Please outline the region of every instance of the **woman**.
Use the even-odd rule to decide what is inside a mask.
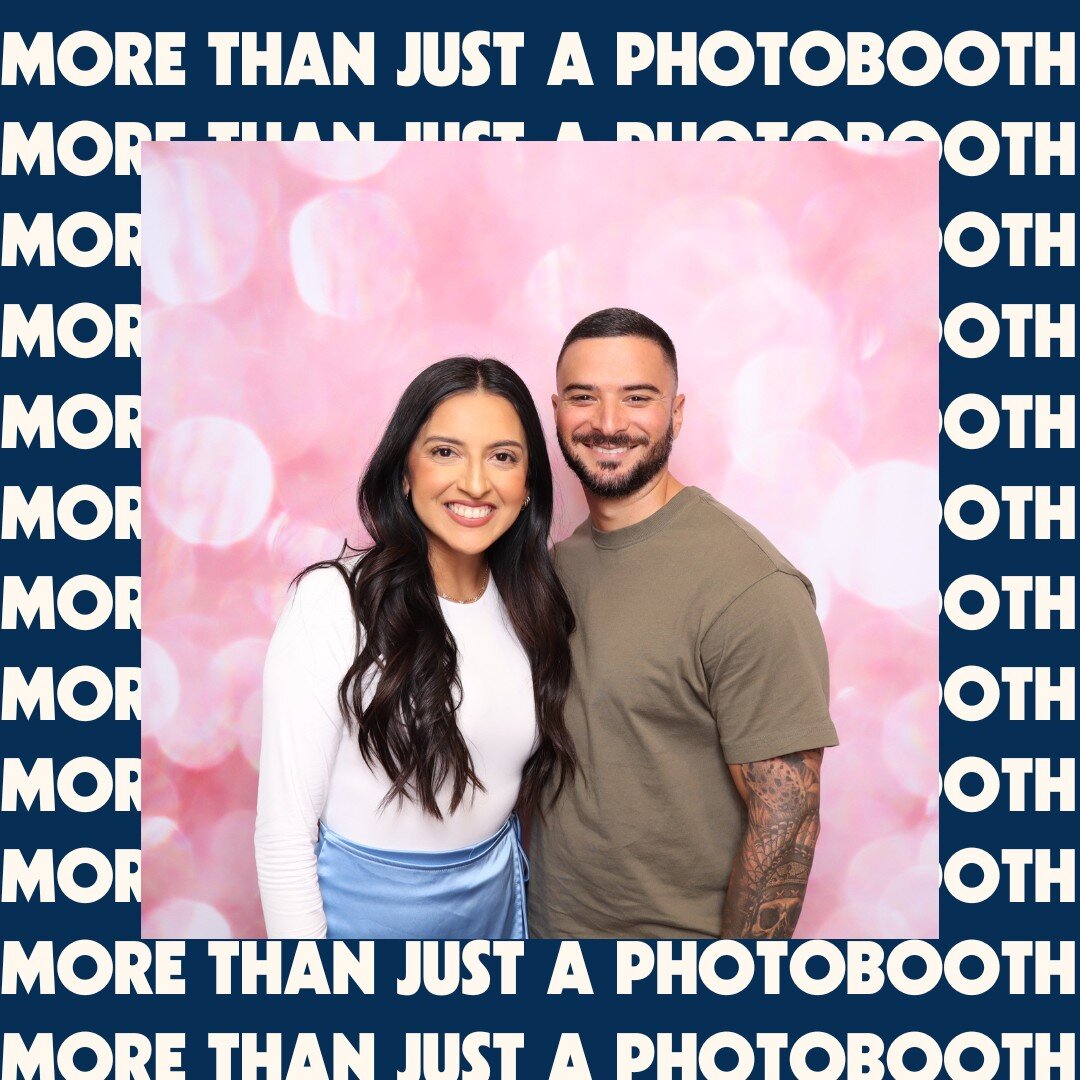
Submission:
[[[556,794],[575,769],[574,751],[561,717],[571,670],[568,637],[574,621],[548,552],[553,482],[539,418],[524,382],[502,362],[461,357],[432,364],[408,385],[359,485],[358,512],[374,543],[357,557],[318,564],[303,572],[271,642],[266,663],[256,851],[265,920],[270,937],[521,938],[527,936],[524,899],[525,864],[514,806],[536,806],[550,781]]]

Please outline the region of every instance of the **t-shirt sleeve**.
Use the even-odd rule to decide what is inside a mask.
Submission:
[[[714,619],[702,637],[701,659],[708,682],[710,703],[726,761],[731,764],[761,760],[803,750],[836,745],[839,740],[829,714],[828,660],[823,636],[809,590],[799,576],[776,570],[745,590]]]
[[[325,567],[305,576],[293,591],[271,638],[264,670],[262,738],[255,836],[256,862],[266,929],[270,938],[325,938],[326,925],[317,877],[315,848],[319,821],[325,806],[332,770],[345,725],[337,699],[339,685],[354,656],[356,636],[347,587],[337,570]]]

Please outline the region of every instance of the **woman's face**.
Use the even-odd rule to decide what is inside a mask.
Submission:
[[[427,531],[430,546],[454,553],[474,555],[486,551],[517,519],[527,494],[528,462],[524,429],[514,407],[502,396],[479,391],[455,395],[437,406],[411,446],[406,467],[406,482],[413,508]]]

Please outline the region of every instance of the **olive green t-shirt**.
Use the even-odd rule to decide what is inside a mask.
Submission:
[[[700,489],[688,486],[646,520],[618,531],[598,532],[587,521],[555,549],[557,567],[578,621],[572,644],[574,672],[565,715],[581,763],[578,778],[532,828],[529,930],[536,937],[718,937],[729,873],[745,825],[745,809],[727,766],[838,743],[829,714],[827,656],[810,583],[758,531]]]

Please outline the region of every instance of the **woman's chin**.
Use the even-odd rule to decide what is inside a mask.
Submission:
[[[450,527],[437,530],[427,528],[429,545],[434,544],[457,555],[472,556],[483,554],[512,527],[514,521],[498,520],[487,522],[480,526],[468,526],[452,523]]]
[[[429,545],[432,543],[455,555],[464,556],[475,556],[482,555],[492,546],[505,530],[497,532],[489,529],[467,530],[454,530],[459,535],[435,534],[429,533]]]

